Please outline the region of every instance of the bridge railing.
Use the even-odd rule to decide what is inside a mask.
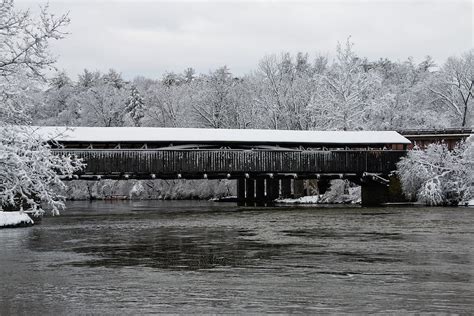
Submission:
[[[117,149],[111,150],[89,149],[84,150],[62,149],[55,149],[54,153],[75,156],[82,159],[87,165],[81,173],[99,175],[118,174],[154,174],[158,175],[181,174],[239,174],[250,173],[254,174],[271,173],[297,173],[301,174],[330,173],[361,173],[366,172],[386,174],[396,169],[396,164],[407,151],[389,150],[346,150],[318,151],[230,150],[135,150]]]

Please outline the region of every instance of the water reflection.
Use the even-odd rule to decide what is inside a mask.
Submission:
[[[97,241],[96,245],[78,242],[71,250],[79,253],[97,256],[95,259],[74,263],[74,265],[102,266],[106,267],[119,266],[133,266],[140,265],[154,268],[178,270],[188,270],[209,269],[219,267],[237,267],[245,265],[256,259],[269,259],[273,256],[279,255],[282,249],[287,247],[283,245],[273,245],[237,239],[241,236],[250,236],[247,231],[228,231],[208,229],[203,230],[195,228],[186,230],[185,236],[181,230],[171,228],[160,228],[159,230],[147,229],[133,236],[133,239],[120,239],[121,236],[105,236]]]

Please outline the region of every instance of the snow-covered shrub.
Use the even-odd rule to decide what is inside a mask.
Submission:
[[[28,209],[37,212],[42,212],[45,207],[49,208],[54,214],[58,214],[60,209],[64,207],[64,197],[57,192],[66,187],[60,179],[60,175],[71,175],[82,167],[82,163],[67,156],[60,156],[52,153],[49,145],[45,144],[42,139],[35,135],[33,127],[5,126],[0,129],[0,210],[13,208]]]
[[[331,204],[336,203],[336,204],[341,203],[359,203],[361,200],[361,190],[360,186],[356,186],[347,180],[342,180],[336,179],[338,180],[331,180],[331,185],[324,195],[321,196],[319,203],[327,203]]]
[[[459,202],[468,200],[474,196],[474,146],[472,141],[468,140],[459,144],[454,150],[450,151],[446,144],[442,143],[429,145],[426,149],[422,149],[416,148],[408,153],[407,157],[403,158],[397,165],[403,191],[408,197],[415,197],[421,202],[431,205],[457,205]]]

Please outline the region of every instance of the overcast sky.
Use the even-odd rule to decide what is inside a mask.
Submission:
[[[69,12],[71,20],[67,38],[53,45],[53,52],[59,57],[58,66],[74,77],[85,68],[104,71],[113,68],[120,72],[128,79],[141,75],[153,78],[160,78],[164,72],[179,72],[188,67],[194,67],[200,74],[226,64],[237,76],[256,69],[259,60],[267,54],[277,54],[287,51],[294,53],[301,51],[314,55],[318,53],[333,57],[337,41],[342,42],[350,35],[358,55],[375,59],[386,57],[396,60],[404,60],[410,56],[419,61],[430,54],[437,63],[442,63],[448,56],[457,55],[473,47],[473,6],[471,0],[419,1],[384,0],[308,1],[299,2],[281,1],[222,1],[218,2],[178,1],[109,1],[49,0],[51,11],[58,13]],[[38,8],[38,1],[16,0],[19,7]]]

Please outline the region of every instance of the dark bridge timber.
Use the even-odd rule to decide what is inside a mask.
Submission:
[[[387,174],[396,169],[395,165],[406,151],[363,150],[291,151],[237,150],[142,150],[117,149],[113,150],[101,149],[78,150],[66,149],[55,149],[56,153],[69,154],[83,159],[87,164],[80,176],[99,175],[109,178],[118,178],[126,176],[141,179],[159,178],[170,179],[176,178],[197,179],[207,178],[211,179],[234,178],[269,176],[284,177],[289,175],[304,179],[333,174],[342,175],[360,175],[364,173]]]
[[[363,204],[376,204],[386,201],[384,191],[387,187],[389,174],[396,169],[396,164],[407,151],[401,150],[390,150],[394,146],[406,146],[410,142],[396,132],[332,132],[237,130],[169,129],[132,128],[122,129],[128,134],[118,133],[103,135],[114,128],[75,128],[74,132],[65,131],[58,137],[48,137],[55,140],[52,144],[61,144],[53,150],[58,154],[68,154],[83,159],[86,164],[86,168],[71,179],[86,179],[95,180],[104,178],[119,179],[226,179],[238,179],[238,199],[242,201],[270,201],[280,196],[284,197],[301,195],[304,179],[318,179],[321,187],[330,179],[347,179],[363,185]],[[145,131],[156,134],[136,135]],[[43,128],[39,131],[45,134],[49,128]]]

